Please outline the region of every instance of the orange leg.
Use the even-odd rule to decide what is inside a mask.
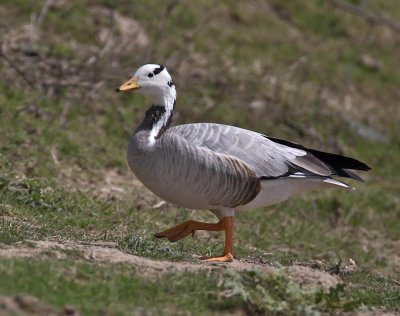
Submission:
[[[170,241],[174,242],[179,240],[189,235],[190,234],[194,235],[196,230],[219,231],[224,230],[226,239],[225,242],[224,252],[222,256],[210,257],[201,257],[200,260],[205,260],[209,262],[229,262],[233,261],[233,216],[229,216],[225,217],[217,223],[207,223],[195,221],[191,220],[178,225],[174,227],[159,233],[155,234],[155,237],[160,238],[166,238]]]

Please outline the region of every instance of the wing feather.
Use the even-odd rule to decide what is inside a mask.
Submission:
[[[207,148],[215,152],[235,157],[250,166],[256,175],[260,178],[275,178],[287,176],[300,172],[307,175],[326,177],[334,175],[349,177],[355,179],[361,179],[352,172],[342,168],[353,169],[367,170],[368,166],[354,159],[334,154],[326,153],[307,148],[295,143],[265,136],[259,133],[237,127],[219,124],[207,123],[198,123],[175,126],[171,128],[171,132],[176,133],[184,137],[191,145]]]

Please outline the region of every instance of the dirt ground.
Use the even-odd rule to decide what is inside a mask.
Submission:
[[[50,241],[30,241],[27,243],[0,248],[0,258],[8,258],[25,257],[39,258],[47,256],[50,253],[60,259],[64,259],[67,255],[65,251],[78,251],[84,260],[106,264],[110,264],[123,263],[135,266],[141,274],[150,278],[156,277],[158,274],[174,272],[190,272],[194,273],[199,271],[221,269],[233,269],[241,271],[246,270],[257,270],[267,274],[277,270],[277,268],[270,265],[238,260],[231,263],[215,264],[206,263],[199,261],[198,263],[180,262],[175,262],[156,260],[125,253],[117,249],[117,244],[108,242],[86,243]],[[340,282],[340,278],[336,275],[332,275],[326,272],[299,265],[294,265],[285,268],[290,276],[297,282],[308,287],[320,287],[324,289],[328,289],[335,286]]]

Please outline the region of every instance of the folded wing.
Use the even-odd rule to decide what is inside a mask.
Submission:
[[[301,145],[288,141],[270,137],[248,130],[236,127],[219,124],[207,123],[180,125],[172,128],[171,131],[180,135],[186,139],[190,145],[204,147],[216,152],[238,158],[250,166],[257,176],[261,179],[270,179],[293,176],[300,176],[311,177],[315,176],[326,177],[337,176],[361,180],[361,178],[347,169],[360,170],[371,170],[367,165],[355,159],[335,154],[328,153],[312,149],[307,148]]]

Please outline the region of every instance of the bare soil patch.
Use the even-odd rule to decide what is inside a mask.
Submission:
[[[69,315],[72,316],[78,316],[81,314],[73,306],[67,305],[62,308],[57,308],[51,305],[45,304],[35,297],[30,295],[17,295],[13,297],[9,296],[0,296],[0,315],[36,315],[59,316]]]
[[[219,269],[234,269],[240,271],[253,270],[257,270],[263,273],[271,273],[279,269],[268,264],[253,263],[241,260],[237,260],[231,263],[217,264],[212,264],[199,261],[198,263],[184,262],[174,262],[152,259],[138,256],[120,251],[117,247],[116,243],[105,242],[89,243],[81,243],[70,241],[64,241],[62,242],[45,240],[47,241],[32,241],[10,246],[4,246],[0,248],[0,258],[44,258],[50,254],[60,259],[65,259],[68,255],[68,251],[74,251],[84,260],[88,260],[94,262],[109,264],[115,264],[119,263],[130,264],[140,271],[141,275],[152,278],[164,273],[189,272],[209,271]],[[302,266],[291,266],[283,269],[297,282],[307,287],[320,287],[324,289],[328,289],[337,285],[340,281],[339,277],[326,272]]]

